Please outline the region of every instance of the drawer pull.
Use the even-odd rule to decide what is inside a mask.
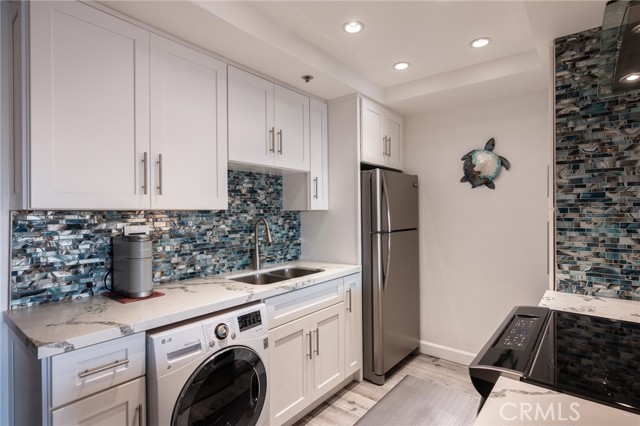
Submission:
[[[84,378],[91,375],[117,367],[128,364],[130,360],[125,359],[120,361],[117,360],[111,364],[109,364],[91,369],[88,369],[82,372],[78,373],[78,378]]]

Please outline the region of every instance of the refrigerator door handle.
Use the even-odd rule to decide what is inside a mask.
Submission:
[[[383,263],[382,242],[383,234],[375,234],[372,248],[374,252],[373,257],[374,264],[373,268],[372,311],[372,360],[373,364],[372,367],[375,374],[384,375],[384,355],[383,318],[382,314],[383,310],[383,283],[386,278],[383,272]]]
[[[385,235],[387,239],[387,243],[386,264],[386,268],[383,269],[383,281],[382,288],[383,292],[386,291],[387,284],[387,280],[390,274],[391,258],[391,240],[392,235],[393,234],[389,233]]]

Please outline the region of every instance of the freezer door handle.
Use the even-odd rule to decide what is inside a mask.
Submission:
[[[383,224],[382,231],[391,231],[391,214],[389,200],[388,190],[386,180],[384,173],[382,173],[381,176],[382,183],[383,205],[385,209],[384,213],[386,213],[386,228]]]

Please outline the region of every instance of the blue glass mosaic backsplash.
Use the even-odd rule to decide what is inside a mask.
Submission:
[[[600,65],[600,27],[556,40],[555,97],[556,135],[556,196],[556,286],[558,290],[593,295],[640,300],[640,94],[598,96],[598,73]]]
[[[153,239],[153,284],[205,276],[242,269],[252,266],[254,221],[262,216],[268,221],[273,237],[273,244],[261,244],[262,253],[266,255],[266,264],[300,259],[301,250],[300,227],[300,212],[282,211],[282,177],[237,171],[228,171],[229,208],[223,211],[15,211],[12,216],[11,308],[23,307],[95,295],[105,290],[104,282],[111,265],[112,244],[110,239],[125,225],[150,225]]]

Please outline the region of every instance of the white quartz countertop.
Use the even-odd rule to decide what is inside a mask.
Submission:
[[[500,377],[496,383],[489,397],[485,403],[475,422],[475,426],[521,425],[532,426],[572,425],[581,426],[599,425],[606,426],[640,426],[640,416],[632,413],[551,390],[509,378]]]
[[[538,305],[543,306],[555,310],[564,311],[625,321],[640,323],[640,302],[636,301],[624,300],[593,296],[581,295],[547,290]]]
[[[333,279],[360,272],[360,266],[356,265],[306,261],[298,261],[274,265],[264,265],[262,272],[286,266],[296,266],[323,269],[323,272],[266,285],[250,285],[228,279],[255,271],[239,271],[202,278],[174,282],[155,286],[154,290],[162,292],[164,296],[124,304],[100,295],[86,300],[72,301],[8,311],[4,311],[5,321],[35,352],[38,358],[44,358],[124,336],[156,328],[255,301],[307,287]]]
[[[475,426],[524,425],[528,426],[541,425],[567,425],[640,426],[640,416],[632,413],[527,383],[504,377],[500,377],[486,401],[475,422]],[[539,304],[554,310],[565,311],[626,321],[640,323],[640,302],[548,291],[546,291]]]

